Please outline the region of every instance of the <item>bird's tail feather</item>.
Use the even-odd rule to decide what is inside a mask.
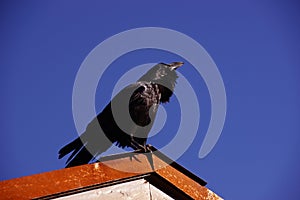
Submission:
[[[92,160],[94,156],[86,149],[85,145],[87,145],[86,143],[84,144],[82,143],[81,138],[78,137],[78,138],[74,140],[70,143],[65,146],[59,150],[59,159],[72,152],[72,153],[69,157],[66,162],[66,168],[69,167],[85,164]]]
[[[58,158],[60,159],[71,152],[74,151],[68,160],[72,157],[76,154],[77,151],[81,149],[83,145],[80,139],[81,138],[78,138],[74,140],[60,149],[58,153],[59,153],[59,157]],[[75,151],[75,154],[74,153]]]
[[[68,159],[66,166],[65,166],[66,168],[80,165],[89,163],[94,157],[87,149],[84,145],[81,149],[77,150],[76,149]],[[73,155],[77,154],[76,155],[76,156]]]

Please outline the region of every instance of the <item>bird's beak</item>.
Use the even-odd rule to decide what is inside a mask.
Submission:
[[[180,67],[185,63],[182,62],[174,62],[169,64],[172,70],[175,70]]]

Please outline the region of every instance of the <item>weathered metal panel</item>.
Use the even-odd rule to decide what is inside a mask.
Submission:
[[[149,175],[149,173],[154,174],[162,178],[162,184],[167,183],[176,189],[193,199],[220,199],[218,196],[205,187],[203,185],[204,181],[194,175],[178,165],[169,165],[169,162],[164,159],[156,153],[146,155],[141,153],[137,154],[136,153],[133,159],[132,154],[127,153],[115,156],[110,156],[102,161],[94,164],[90,164],[33,175],[0,182],[0,195],[1,199],[24,199],[41,198],[56,197],[68,194],[81,192],[88,190],[95,186],[100,187],[107,187],[116,184],[120,184],[120,180],[131,181],[133,177]]]

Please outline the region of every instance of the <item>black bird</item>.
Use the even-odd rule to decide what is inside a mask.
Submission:
[[[89,163],[89,162],[108,149],[114,142],[116,146],[123,148],[130,147],[136,150],[148,151],[147,144],[146,146],[147,137],[153,124],[159,104],[168,102],[173,93],[174,88],[178,77],[175,70],[184,64],[181,62],[174,62],[170,64],[160,63],[154,66],[135,83],[128,86],[119,92],[108,105],[104,108],[102,112],[89,123],[84,133],[79,137],[59,150],[59,159],[72,152],[66,162],[66,167],[70,167]]]

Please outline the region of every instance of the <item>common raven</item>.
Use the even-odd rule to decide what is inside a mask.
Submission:
[[[183,62],[174,62],[169,64],[161,63],[154,66],[135,83],[128,86],[119,92],[108,105],[104,108],[102,112],[89,123],[84,133],[79,137],[59,150],[59,159],[72,152],[66,162],[66,167],[70,167],[89,163],[93,159],[108,149],[114,142],[116,146],[123,148],[130,147],[136,150],[148,151],[146,143],[149,132],[153,124],[159,104],[168,102],[173,93],[174,88],[178,77],[175,70],[179,67],[183,65]]]

